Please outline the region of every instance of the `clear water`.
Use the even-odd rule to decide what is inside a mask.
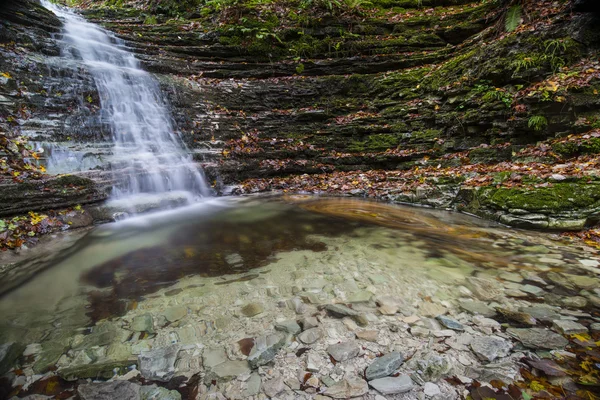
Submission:
[[[190,193],[190,199],[210,194],[202,173],[193,162],[184,145],[175,131],[169,109],[163,98],[158,84],[152,76],[141,68],[139,61],[126,48],[123,42],[112,34],[71,11],[48,2],[42,3],[64,21],[64,26],[60,41],[64,57],[79,64],[93,76],[100,98],[102,118],[110,126],[114,140],[110,162],[116,184],[113,189],[113,198],[119,199],[147,193],[162,193],[172,191],[185,191]],[[50,169],[74,168],[73,163],[89,162],[83,155],[70,151],[58,151],[54,150],[48,154]]]

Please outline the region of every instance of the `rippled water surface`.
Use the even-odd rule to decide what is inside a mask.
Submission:
[[[364,314],[374,329],[399,323],[399,330],[381,336],[381,352],[410,329],[402,319],[416,314],[423,319],[445,312],[464,322],[470,320],[469,311],[460,305],[472,300],[489,308],[500,306],[515,310],[543,304],[576,319],[584,315],[590,323],[600,316],[593,301],[598,295],[598,261],[593,251],[566,244],[547,234],[510,230],[459,214],[349,199],[294,196],[279,198],[218,199],[181,209],[100,226],[48,261],[47,268],[26,283],[0,298],[0,338],[2,343],[16,341],[32,347],[34,355],[27,361],[36,374],[47,370],[70,371],[108,361],[131,365],[142,352],[179,343],[185,351],[212,346],[231,346],[242,340],[237,356],[244,358],[243,340],[268,332],[278,321],[318,314],[324,304],[343,303]],[[176,373],[189,376],[204,370],[185,359],[183,351],[179,353]],[[338,341],[351,334],[351,328],[332,320],[328,340]],[[382,298],[393,299],[396,308],[391,314],[381,310]],[[407,349],[420,347],[418,338],[411,336],[403,341]],[[149,327],[139,329],[139,317],[150,315]],[[94,374],[107,374],[99,369]]]

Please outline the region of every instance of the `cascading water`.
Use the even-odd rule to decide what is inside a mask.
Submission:
[[[109,32],[87,21],[82,17],[65,8],[43,1],[44,5],[64,21],[61,43],[63,56],[81,64],[93,76],[100,98],[102,119],[108,123],[112,131],[114,143],[111,165],[115,180],[112,197],[117,200],[126,202],[140,194],[152,194],[179,191],[187,193],[190,201],[193,197],[209,195],[209,191],[202,173],[192,161],[178,135],[174,130],[169,110],[162,98],[159,86],[150,74],[142,69],[138,60],[124,47],[124,42]]]

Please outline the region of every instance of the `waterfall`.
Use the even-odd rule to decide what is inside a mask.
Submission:
[[[209,192],[202,172],[195,164],[174,128],[169,108],[162,98],[159,84],[150,74],[142,69],[138,60],[127,50],[124,42],[108,31],[87,21],[81,16],[66,8],[44,1],[43,4],[65,22],[60,41],[63,56],[83,66],[93,77],[100,97],[101,117],[111,128],[113,140],[112,156],[110,166],[114,176],[113,199],[125,202],[142,194],[156,194],[179,191],[189,194],[189,200],[199,196],[207,196]]]

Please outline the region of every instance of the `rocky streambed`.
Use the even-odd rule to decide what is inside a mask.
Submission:
[[[598,254],[588,248],[569,246],[553,236],[501,229],[460,215],[359,201],[294,197],[283,199],[220,200],[204,206],[100,227],[72,246],[67,257],[52,261],[50,268],[0,300],[3,319],[0,327],[3,395],[16,398],[147,399],[337,398],[396,399],[523,398],[551,398],[592,396],[597,389],[600,289]]]

